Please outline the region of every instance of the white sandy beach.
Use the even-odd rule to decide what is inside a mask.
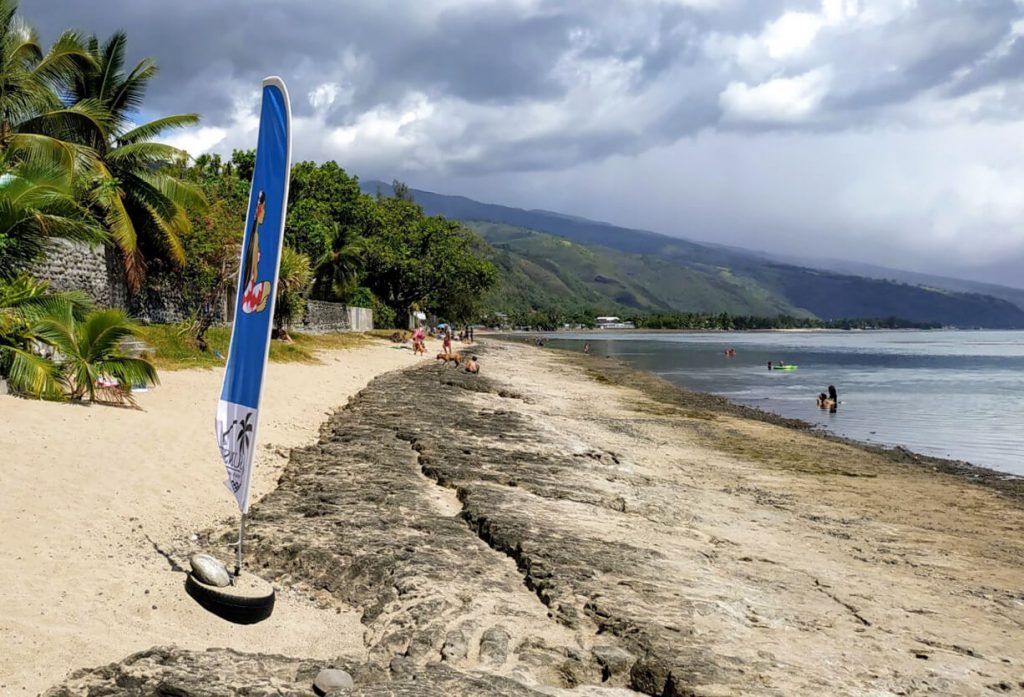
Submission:
[[[60,681],[70,669],[113,661],[153,645],[173,643],[190,648],[220,647],[327,658],[349,637],[352,654],[362,652],[362,629],[356,612],[325,611],[295,593],[281,593],[272,619],[254,626],[234,626],[206,612],[184,593],[182,573],[172,573],[172,563],[185,564],[184,551],[199,550],[191,536],[218,521],[238,516],[234,499],[223,485],[224,473],[213,434],[214,413],[222,379],[222,370],[163,371],[159,387],[138,396],[139,410],[99,406],[78,406],[0,397],[0,605],[0,694],[34,694]],[[291,448],[313,443],[326,416],[379,374],[417,362],[410,352],[378,343],[368,347],[323,353],[321,365],[270,364],[263,401],[253,493],[255,501],[274,486]],[[320,639],[326,634],[333,636],[329,648]]]

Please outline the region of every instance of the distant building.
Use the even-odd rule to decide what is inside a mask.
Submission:
[[[630,321],[622,321],[618,316],[602,316],[594,318],[598,329],[634,329],[635,327],[634,323]]]

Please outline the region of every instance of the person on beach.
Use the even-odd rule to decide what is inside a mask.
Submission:
[[[468,329],[469,341],[470,344],[473,344],[475,340],[474,335],[474,329],[472,325],[470,325]]]
[[[591,350],[590,345],[589,343],[585,343],[583,350],[584,354],[589,355]]]
[[[425,333],[423,327],[417,326],[413,335],[413,341],[414,355],[426,355],[425,340]]]
[[[450,355],[452,352],[452,330],[450,325],[445,327],[443,339],[443,353]]]
[[[479,368],[477,356],[473,355],[466,363],[465,368],[466,372],[473,374],[479,374]]]

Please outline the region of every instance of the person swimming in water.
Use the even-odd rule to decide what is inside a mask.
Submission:
[[[836,389],[834,385],[829,385],[827,393],[823,392],[818,394],[817,402],[818,406],[823,409],[828,408],[833,414],[835,411],[839,402]]]

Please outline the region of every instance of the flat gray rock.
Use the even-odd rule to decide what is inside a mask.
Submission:
[[[189,560],[193,576],[204,584],[217,587],[227,587],[231,581],[230,575],[223,563],[211,555],[200,553],[191,555]]]
[[[320,695],[325,695],[333,691],[346,691],[351,690],[354,686],[354,682],[351,676],[344,670],[333,668],[326,668],[319,671],[313,682],[314,690]]]

